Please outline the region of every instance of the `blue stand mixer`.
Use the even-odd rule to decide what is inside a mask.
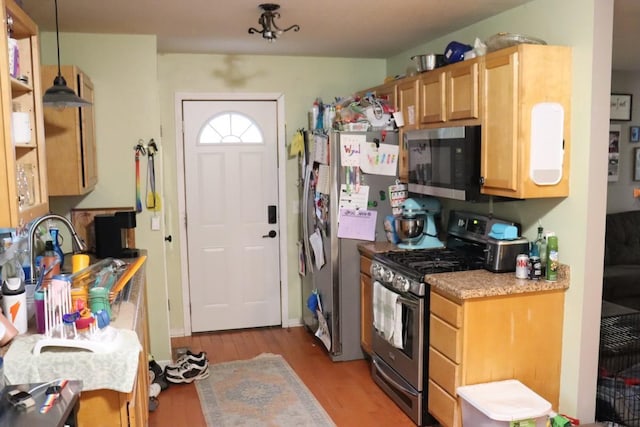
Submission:
[[[402,214],[395,218],[395,230],[402,243],[398,244],[398,248],[409,249],[441,248],[445,246],[437,237],[437,232],[435,220],[435,215],[439,214],[441,210],[441,205],[438,199],[429,197],[423,198],[408,198],[402,205]]]

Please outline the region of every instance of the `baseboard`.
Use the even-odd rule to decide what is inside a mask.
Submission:
[[[178,329],[171,329],[170,332],[170,336],[171,338],[178,337],[182,337],[190,335],[191,334],[186,334],[184,328],[180,328]]]
[[[288,320],[288,324],[287,325],[283,325],[283,327],[294,327],[303,326],[303,323],[301,318],[293,318]]]

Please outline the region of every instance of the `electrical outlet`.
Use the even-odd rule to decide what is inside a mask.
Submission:
[[[151,218],[151,230],[156,231],[160,230],[160,217],[155,216]]]

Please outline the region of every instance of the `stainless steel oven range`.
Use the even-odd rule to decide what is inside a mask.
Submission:
[[[374,323],[372,341],[372,375],[374,380],[407,415],[419,426],[437,424],[427,411],[429,324],[429,285],[424,280],[425,274],[480,269],[484,267],[486,242],[493,223],[513,223],[478,214],[460,211],[451,211],[448,223],[446,248],[388,252],[375,255],[372,263]]]

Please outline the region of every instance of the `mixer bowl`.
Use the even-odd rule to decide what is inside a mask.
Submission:
[[[421,215],[420,217],[408,218],[401,217],[395,218],[395,230],[400,240],[406,243],[413,243],[418,241],[422,237],[425,224],[425,218]]]

